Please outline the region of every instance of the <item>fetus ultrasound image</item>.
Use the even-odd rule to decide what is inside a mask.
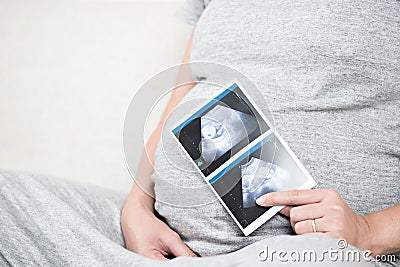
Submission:
[[[255,131],[258,125],[256,118],[254,116],[220,105],[218,105],[201,117],[200,123],[201,127],[201,155],[205,162],[213,162],[219,158],[251,133]]]
[[[266,122],[262,118],[258,112],[251,106],[249,101],[238,86],[226,90],[217,97],[207,104],[198,112],[172,131],[196,165],[206,177],[235,154],[262,134],[270,129]]]
[[[246,208],[256,206],[256,199],[261,196],[267,193],[282,190],[284,182],[288,179],[288,172],[284,169],[273,163],[261,160],[255,157],[251,157],[250,161],[245,164],[240,166],[241,172],[242,185],[243,207]]]
[[[210,181],[212,186],[236,219],[243,228],[249,225],[261,215],[270,208],[256,205],[256,199],[262,195],[272,192],[295,189],[306,183],[308,179],[277,137],[273,133],[251,149],[232,162],[229,166],[213,177]]]

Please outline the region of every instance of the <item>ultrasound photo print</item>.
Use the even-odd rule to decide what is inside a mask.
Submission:
[[[296,189],[307,183],[309,179],[299,166],[286,148],[275,134],[273,132],[236,159],[228,166],[209,180],[210,184],[240,225],[244,228],[248,226],[271,207],[263,207],[256,204],[256,199],[262,195],[272,192]]]
[[[239,151],[258,137],[269,130],[270,128],[263,118],[257,111],[237,84],[235,84],[224,91],[201,108],[172,131],[187,153],[202,173],[207,176],[228,160]]]

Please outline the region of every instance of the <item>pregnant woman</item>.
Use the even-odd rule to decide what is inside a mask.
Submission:
[[[192,99],[207,98],[217,90],[206,83],[189,84],[173,92],[159,125],[146,145],[147,155],[142,157],[135,183],[128,197],[97,188],[84,187],[37,176],[0,171],[0,266],[155,266],[164,265],[168,258],[179,257],[168,262],[168,266],[245,266],[270,265],[257,260],[257,244],[268,245],[268,249],[328,249],[340,239],[345,239],[351,249],[368,250],[377,260],[383,255],[393,254],[397,257],[377,264],[387,266],[400,266],[400,81],[400,2],[393,0],[309,0],[305,1],[283,0],[254,0],[250,1],[226,0],[187,0],[180,14],[194,26],[183,61],[204,61],[217,63],[239,70],[255,84],[268,103],[278,131],[319,185],[314,189],[267,193],[256,200],[260,206],[282,205],[286,207],[246,238],[201,177],[194,170],[190,175],[170,163],[185,162],[175,142],[163,140],[163,148],[159,142],[164,124],[173,110],[181,103]],[[207,81],[213,73],[193,69],[193,77]],[[176,190],[175,184],[204,188],[193,194],[186,190]],[[193,203],[193,198],[204,205],[182,207],[167,203]],[[363,260],[361,267],[370,264]],[[215,257],[198,257],[223,254]],[[169,152],[167,158],[162,150]],[[187,168],[195,168],[188,163]]]
[[[398,183],[400,177],[399,164],[400,154],[399,129],[400,125],[399,84],[400,43],[399,1],[261,1],[192,0],[186,2],[181,13],[187,21],[195,26],[186,51],[184,61],[209,61],[223,64],[238,69],[253,81],[267,100],[280,132],[319,184],[318,189],[269,193],[256,201],[261,206],[286,205],[282,211],[248,237],[244,237],[227,213],[209,190],[200,190],[196,196],[182,192],[174,192],[173,181],[192,186],[203,184],[202,178],[195,174],[188,175],[172,165],[161,150],[176,151],[177,161],[180,157],[175,143],[165,143],[160,147],[159,141],[167,116],[180,102],[212,95],[214,89],[206,84],[188,85],[173,94],[158,128],[147,143],[148,163],[145,156],[138,175],[145,187],[134,186],[124,208],[121,222],[127,246],[130,250],[149,257],[165,260],[167,255],[213,255],[233,251],[266,237],[292,234],[303,235],[312,234],[344,239],[359,249],[372,251],[373,255],[400,252],[400,193]],[[208,205],[182,208],[166,204],[169,195],[171,204],[178,195],[181,203],[190,203],[192,198],[203,198]],[[163,196],[164,201],[158,201],[146,193],[154,190],[155,196]],[[155,217],[155,212],[161,215],[168,224]],[[158,172],[152,173],[153,163]],[[202,78],[207,80],[207,75],[202,72]]]

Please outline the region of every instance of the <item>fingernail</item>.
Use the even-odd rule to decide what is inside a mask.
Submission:
[[[265,203],[267,199],[267,195],[263,195],[257,199],[256,202],[258,205],[263,205],[264,203],[264,201]]]

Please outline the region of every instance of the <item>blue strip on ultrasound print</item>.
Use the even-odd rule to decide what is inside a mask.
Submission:
[[[192,121],[201,115],[202,113],[213,105],[232,91],[238,87],[236,83],[233,84],[219,95],[213,99],[204,106],[199,110],[182,123],[174,129],[172,130],[173,134],[175,134],[181,130]]]
[[[258,143],[256,144],[252,147],[246,152],[235,160],[228,166],[217,174],[211,179],[209,181],[210,185],[214,183],[226,173],[236,166],[245,158],[261,147],[264,144],[275,136],[274,133],[272,133],[270,134]]]

